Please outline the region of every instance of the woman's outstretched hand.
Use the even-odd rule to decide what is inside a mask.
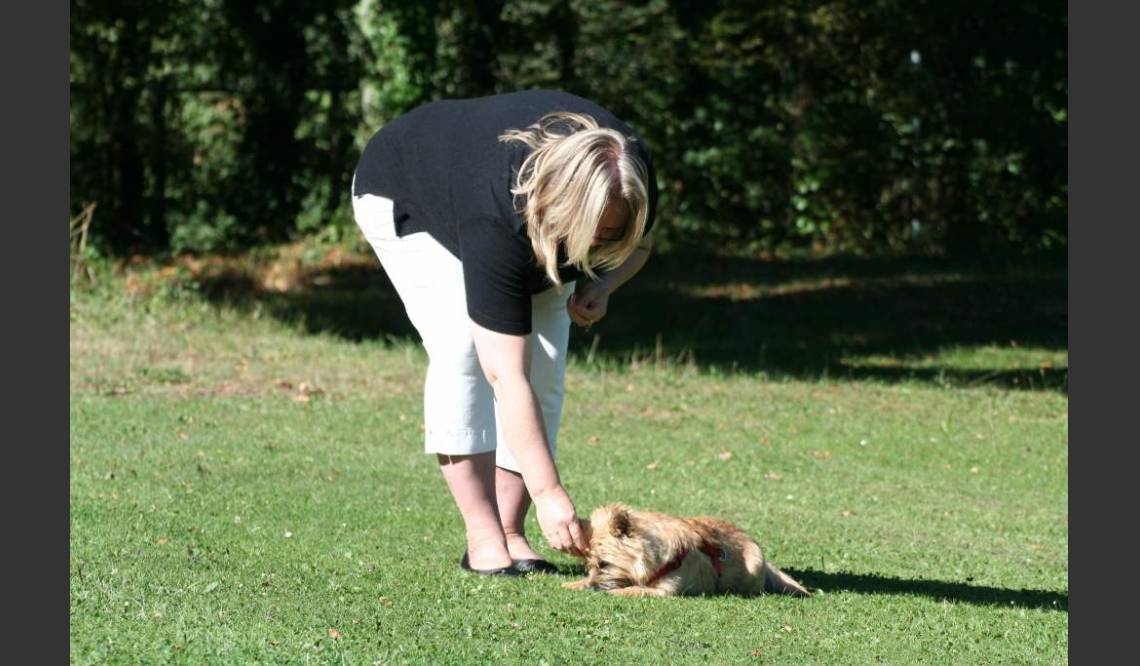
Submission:
[[[536,509],[536,516],[544,536],[550,546],[556,550],[576,556],[583,557],[589,551],[589,544],[570,497],[560,485],[532,498]]]

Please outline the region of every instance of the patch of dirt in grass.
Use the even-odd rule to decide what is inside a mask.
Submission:
[[[384,395],[420,390],[423,379],[422,361],[414,339],[393,338],[390,344],[362,344],[344,336],[308,336],[305,313],[292,320],[287,314],[290,298],[299,293],[341,311],[405,320],[402,308],[393,307],[378,316],[375,300],[360,302],[350,300],[364,293],[376,294],[377,277],[384,278],[373,256],[348,247],[314,247],[309,243],[297,243],[238,255],[178,256],[162,261],[139,256],[117,263],[96,290],[72,297],[70,332],[71,390],[105,395],[168,394],[184,397],[209,396],[279,396],[301,402],[359,396]]]
[[[148,296],[179,282],[189,282],[201,288],[218,292],[271,293],[286,293],[308,288],[334,286],[334,273],[358,270],[375,271],[379,268],[372,255],[347,247],[316,248],[302,240],[260,252],[228,255],[179,255],[161,262],[137,254],[116,267],[123,276],[123,288],[126,294],[133,296]]]

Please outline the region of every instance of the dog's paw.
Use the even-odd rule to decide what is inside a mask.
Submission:
[[[612,595],[628,597],[648,597],[661,598],[670,596],[669,592],[660,588],[637,586],[630,586],[632,587],[617,588],[609,591]]]

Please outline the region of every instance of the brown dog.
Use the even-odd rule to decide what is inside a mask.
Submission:
[[[807,597],[811,595],[806,588],[765,560],[760,547],[745,532],[729,522],[711,517],[681,518],[653,512],[632,510],[621,503],[598,507],[591,514],[588,529],[590,548],[586,561],[587,574],[584,579],[562,584],[569,589],[604,590],[616,595],[643,596],[699,595],[718,593],[730,593],[750,596],[767,592]]]

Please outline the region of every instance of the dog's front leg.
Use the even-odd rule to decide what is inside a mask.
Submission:
[[[590,589],[590,580],[588,577],[575,581],[562,583],[562,587],[566,589],[577,590],[585,590]]]
[[[670,595],[668,591],[660,588],[639,586],[630,586],[632,587],[619,588],[608,591],[614,595],[632,597],[666,597]]]

